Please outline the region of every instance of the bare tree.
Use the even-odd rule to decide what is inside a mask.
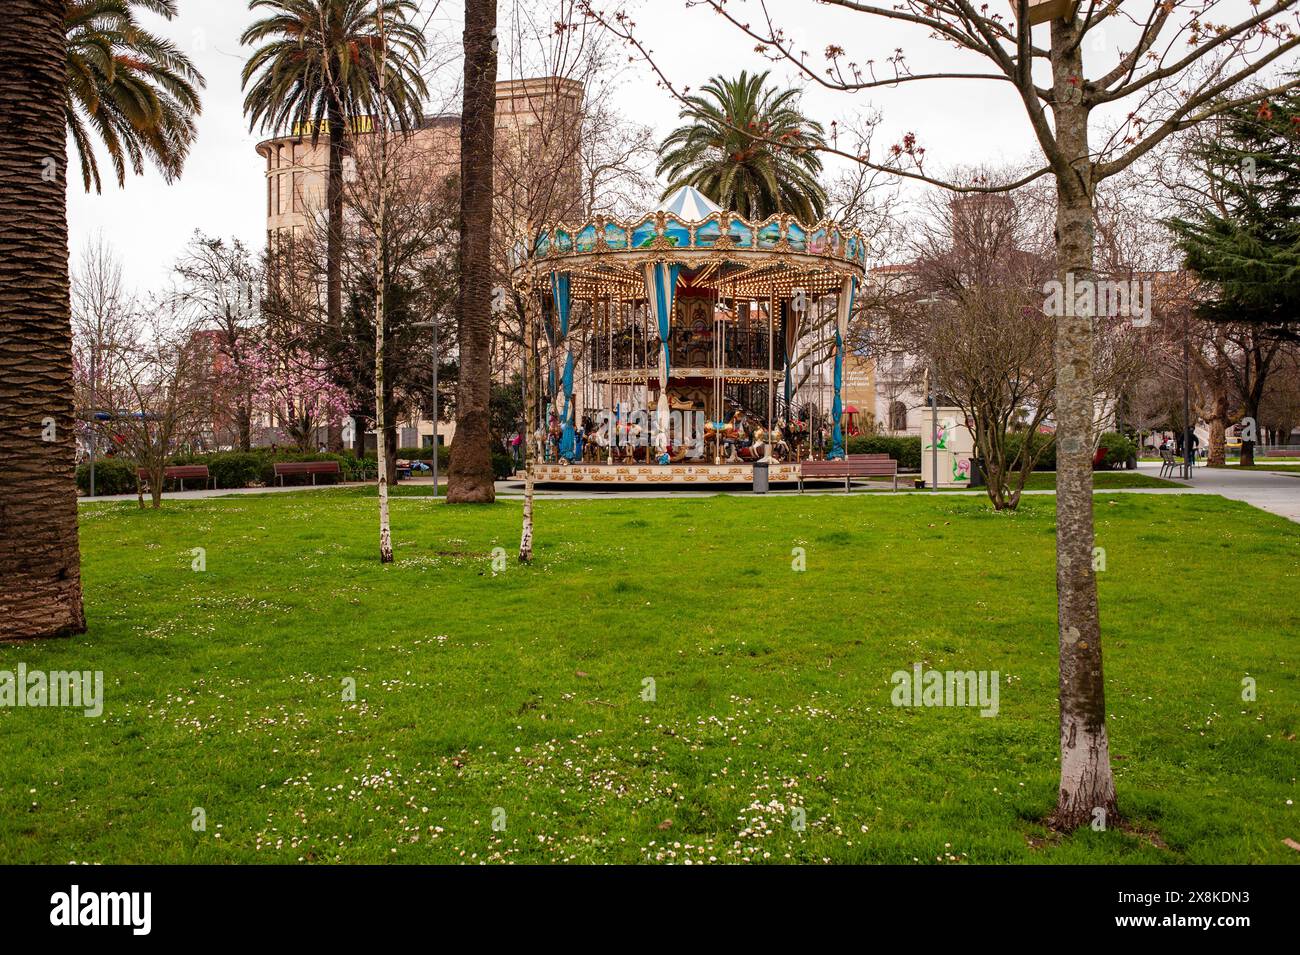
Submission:
[[[208,337],[200,334],[194,323],[180,320],[173,311],[156,305],[131,315],[122,315],[102,356],[105,366],[97,401],[105,413],[93,421],[108,444],[146,475],[153,507],[160,507],[166,468],[173,455],[199,439],[209,420],[208,384],[215,353]],[[140,508],[144,507],[143,482],[136,482]]]
[[[217,445],[229,443],[243,451],[251,450],[255,385],[254,360],[261,337],[261,301],[264,280],[259,261],[239,239],[210,238],[197,230],[174,268],[180,281],[168,298],[173,306],[188,313],[199,327],[210,332],[217,357],[210,383],[214,435]],[[233,424],[233,441],[221,441],[227,420]]]
[[[1147,4],[1091,1],[1071,8],[1068,16],[1052,20],[1046,46],[1032,37],[1029,0],[1015,0],[1013,23],[993,7],[962,0],[905,0],[892,6],[864,0],[823,0],[878,25],[888,22],[971,62],[969,67],[915,71],[893,35],[888,56],[850,51],[841,36],[810,42],[775,22],[766,0],[745,7],[722,0],[689,0],[688,5],[707,8],[754,42],[761,53],[794,66],[811,83],[854,94],[928,81],[1009,84],[1022,104],[1043,161],[1015,182],[967,187],[927,171],[924,141],[911,131],[879,157],[831,147],[826,151],[914,180],[968,192],[1004,191],[1048,175],[1056,184],[1055,232],[1058,279],[1063,285],[1094,280],[1096,188],[1172,135],[1240,104],[1265,99],[1300,84],[1292,77],[1237,96],[1225,95],[1249,77],[1272,66],[1298,45],[1293,0],[1278,0],[1232,11],[1216,0],[1151,0]],[[1094,315],[1086,309],[1064,307],[1056,318],[1054,351],[1057,379],[1057,575],[1060,682],[1060,785],[1053,823],[1066,830],[1115,817],[1117,807],[1105,721],[1104,687],[1095,573],[1093,569],[1092,451],[1095,414]],[[625,11],[602,15],[589,2],[582,7],[636,47],[653,66],[654,59]],[[1100,68],[1085,70],[1085,52],[1100,38]],[[681,99],[685,95],[656,64],[658,78]],[[856,34],[868,38],[879,31],[864,28]]]
[[[524,366],[526,432],[524,517],[519,560],[531,560],[533,506],[532,464],[540,448],[535,436],[540,399],[537,393],[539,359],[533,342],[544,338],[544,359],[558,382],[560,361],[580,360],[591,316],[583,303],[574,302],[567,335],[561,335],[550,312],[543,312],[537,289],[548,281],[540,272],[535,254],[538,232],[551,223],[629,210],[653,196],[653,181],[647,170],[654,150],[649,129],[626,121],[613,106],[614,51],[610,36],[595,23],[577,16],[578,0],[552,0],[542,5],[514,4],[506,62],[511,76],[543,76],[520,86],[511,118],[497,142],[494,223],[497,285],[510,290],[509,307],[498,314],[499,366]],[[572,408],[573,395],[550,394],[558,415],[566,401]]]
[[[87,440],[98,443],[98,435],[94,425],[94,415],[102,408],[117,383],[113,379],[115,364],[107,356],[135,339],[135,301],[124,285],[120,258],[102,234],[97,234],[86,244],[71,274],[71,309],[73,376],[80,428]]]

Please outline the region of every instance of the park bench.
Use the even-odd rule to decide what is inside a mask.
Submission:
[[[852,478],[886,476],[892,478],[893,488],[897,490],[897,462],[886,454],[849,454],[845,459],[822,461],[802,461],[799,468],[799,489],[802,494],[804,480],[837,479],[843,478],[846,493],[850,490]]]
[[[330,475],[339,476],[341,472],[339,462],[335,460],[327,461],[279,462],[273,463],[274,475],[279,484],[284,486],[284,477],[298,475],[311,475],[313,486],[317,483],[317,475]]]
[[[205,490],[211,481],[209,469],[206,465],[181,465],[179,466],[169,466],[164,469],[164,485],[167,480],[177,480],[183,492],[185,480],[203,480]],[[137,476],[142,486],[148,486],[150,478],[150,470],[143,468],[137,468]]]

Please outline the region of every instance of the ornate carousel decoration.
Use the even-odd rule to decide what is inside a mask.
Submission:
[[[538,232],[531,262],[542,309],[549,365],[544,384],[549,419],[543,426],[546,464],[570,467],[573,479],[612,480],[630,468],[646,480],[701,479],[699,468],[745,465],[753,462],[788,463],[815,447],[806,423],[792,419],[793,375],[811,315],[835,313],[829,327],[834,349],[833,396],[824,451],[828,460],[845,456],[842,395],[846,333],[856,291],[865,274],[867,244],[862,235],[825,220],[810,227],[785,214],[755,223],[719,207],[691,186],[683,186],[656,210],[628,221],[602,216],[577,224],[557,223]],[[601,473],[601,466],[616,469],[613,476]]]

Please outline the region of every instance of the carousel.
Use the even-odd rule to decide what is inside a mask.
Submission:
[[[543,399],[534,432],[533,479],[542,484],[635,484],[750,483],[756,461],[768,464],[770,483],[795,482],[801,459],[844,457],[845,411],[842,399],[846,331],[855,293],[865,273],[866,244],[862,235],[825,221],[811,226],[781,214],[755,224],[714,204],[689,185],[672,194],[659,209],[627,222],[601,216],[577,225],[557,224],[539,233],[532,259],[534,281],[542,306]],[[796,401],[795,366],[818,334],[823,355],[833,355],[833,397],[819,427]]]

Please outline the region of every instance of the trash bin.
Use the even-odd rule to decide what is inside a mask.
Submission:
[[[769,480],[769,463],[766,461],[757,461],[752,464],[753,484],[753,493],[758,494],[764,494],[768,492]]]
[[[969,487],[974,488],[979,487],[983,487],[985,484],[983,463],[981,458],[976,457],[971,457]]]

